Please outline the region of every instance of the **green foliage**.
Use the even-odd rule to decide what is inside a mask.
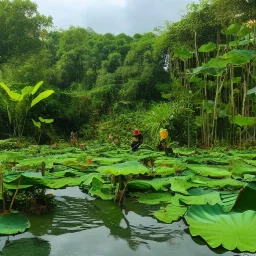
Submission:
[[[237,248],[238,250],[243,251],[256,252],[256,247],[254,241],[255,241],[256,233],[254,227],[256,220],[256,212],[249,210],[242,213],[238,213],[232,212],[228,213],[224,213],[219,205],[212,206],[208,205],[201,206],[193,205],[188,211],[185,217],[186,220],[189,225],[189,229],[193,237],[199,235],[212,247],[215,248],[221,245],[225,248],[229,250],[233,250]]]
[[[30,223],[28,219],[23,215],[19,213],[10,213],[8,214],[0,215],[0,234],[3,235],[14,235],[16,234],[25,232],[26,229],[30,228]]]

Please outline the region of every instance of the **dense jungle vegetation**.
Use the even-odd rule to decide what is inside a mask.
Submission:
[[[122,143],[129,143],[133,127],[138,127],[145,135],[145,141],[153,146],[158,142],[159,127],[167,128],[172,140],[180,145],[210,147],[214,145],[227,145],[254,146],[256,129],[254,88],[255,84],[256,17],[256,2],[252,0],[203,0],[198,4],[190,3],[180,22],[166,22],[165,27],[158,27],[152,32],[130,36],[123,33],[115,35],[109,33],[102,35],[88,28],[70,26],[69,30],[56,30],[52,18],[39,14],[36,4],[28,0],[0,0],[0,71],[1,91],[0,112],[0,138],[4,139],[13,136],[32,138],[41,143],[55,143],[62,139],[67,139],[71,131],[77,131],[82,140],[95,140],[102,142],[108,140],[108,135],[112,134]],[[34,86],[43,80],[42,88],[50,94],[38,100],[51,96],[46,100],[31,109],[29,105],[35,96],[27,86]],[[38,127],[44,118],[51,120],[49,124]],[[21,92],[21,98],[12,97],[16,92]]]

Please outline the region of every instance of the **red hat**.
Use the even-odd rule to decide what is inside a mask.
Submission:
[[[134,129],[133,133],[135,136],[140,134],[140,131],[138,129]]]

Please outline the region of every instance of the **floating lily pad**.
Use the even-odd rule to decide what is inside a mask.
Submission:
[[[23,215],[19,213],[9,213],[11,214],[0,215],[0,235],[12,235],[25,232],[26,229],[30,228],[30,223],[28,219]]]
[[[138,202],[140,203],[152,205],[163,203],[169,203],[171,202],[173,197],[169,192],[161,193],[142,193],[136,192],[138,193],[132,193],[131,195],[137,198]]]
[[[192,236],[200,236],[213,248],[219,247],[221,245],[225,248],[229,250],[233,250],[237,248],[238,250],[243,251],[256,252],[256,228],[255,230],[256,222],[256,212],[251,210],[246,211],[242,213],[236,213],[232,212],[228,213],[224,213],[220,205],[214,205],[216,206],[205,205],[201,206],[197,205],[193,205],[187,212],[185,216],[186,220],[189,225],[189,229]]]
[[[142,164],[136,161],[128,161],[128,162],[117,164],[106,166],[102,166],[97,168],[97,171],[101,173],[107,174],[111,174],[116,176],[121,175],[141,174],[145,174],[149,172],[150,172],[150,170]]]
[[[192,164],[188,165],[188,168],[194,172],[195,174],[206,177],[219,178],[231,177],[231,173],[226,169],[229,169],[222,166],[218,166],[200,165],[190,165]]]
[[[154,211],[154,216],[159,220],[166,223],[171,223],[180,219],[180,217],[184,215],[187,209],[187,207],[185,207],[175,206],[171,204],[170,204],[166,206],[166,207],[159,210],[155,212]]]

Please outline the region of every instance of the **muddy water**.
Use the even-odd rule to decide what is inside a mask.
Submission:
[[[20,235],[5,237],[0,237],[0,255],[11,256],[120,256],[136,255],[143,256],[200,256],[223,255],[227,256],[236,255],[254,255],[252,254],[240,254],[232,252],[228,252],[223,249],[213,250],[208,247],[201,238],[192,239],[188,232],[187,227],[182,221],[174,223],[169,225],[157,222],[157,220],[151,217],[151,212],[159,207],[138,204],[132,201],[126,200],[125,205],[125,209],[121,209],[115,204],[111,202],[99,200],[94,200],[89,196],[83,193],[77,188],[68,188],[63,190],[50,191],[56,195],[57,205],[56,209],[51,213],[40,216],[29,216],[31,227],[26,233]]]

